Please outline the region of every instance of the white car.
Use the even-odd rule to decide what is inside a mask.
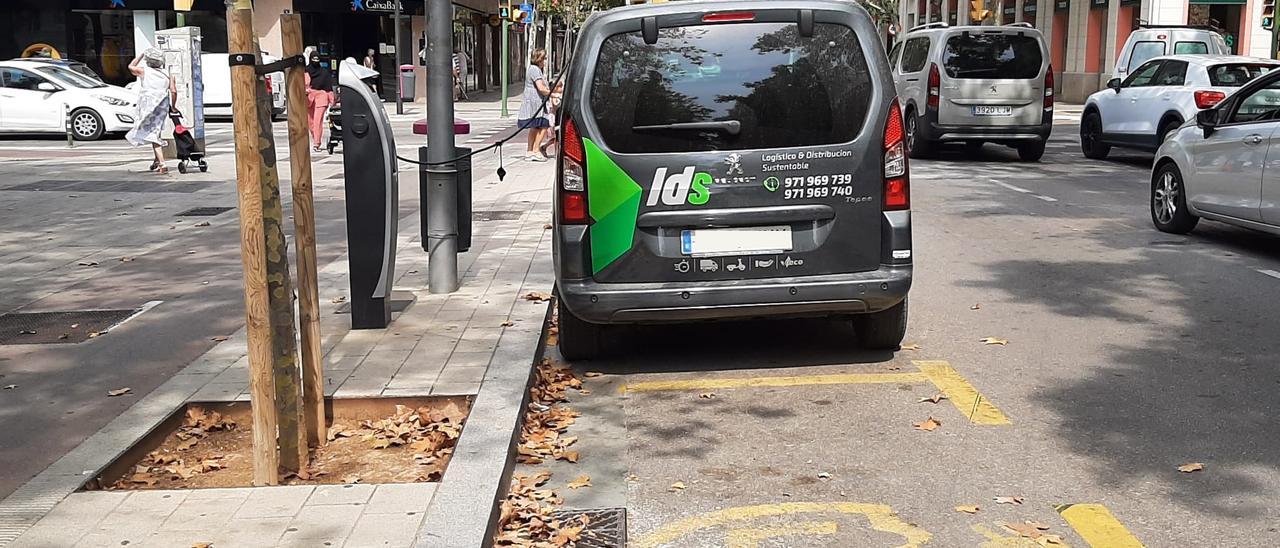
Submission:
[[[1243,56],[1175,55],[1154,58],[1141,65],[1124,80],[1114,79],[1108,82],[1108,88],[1092,94],[1086,101],[1080,127],[1082,153],[1088,158],[1104,159],[1113,146],[1155,151],[1171,132],[1194,118],[1200,110],[1214,106],[1228,95],[1251,80],[1280,66],[1279,61]]]
[[[97,140],[107,133],[125,132],[132,128],[136,111],[137,94],[123,88],[106,84],[89,78],[67,68],[46,62],[15,60],[0,62],[0,133],[65,133],[69,107],[72,132],[77,141]]]
[[[1161,231],[1182,234],[1193,230],[1201,217],[1280,235],[1280,162],[1274,159],[1280,155],[1280,71],[1272,71],[1247,84],[1214,107],[1198,112],[1195,124],[1189,124],[1172,133],[1158,150],[1151,180],[1150,208],[1153,224]]]
[[[203,106],[205,118],[228,119],[232,117],[232,102],[230,70],[227,53],[202,53],[201,58],[201,67],[203,84]],[[285,112],[285,89],[283,72],[275,72],[268,75],[267,82],[268,91],[272,96],[273,118],[278,117]],[[278,59],[268,55],[263,55],[263,64],[274,62]]]

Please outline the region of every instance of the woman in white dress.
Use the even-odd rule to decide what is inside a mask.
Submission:
[[[162,149],[165,143],[161,135],[165,121],[176,98],[176,86],[165,70],[163,53],[154,48],[145,51],[132,61],[128,67],[131,73],[139,79],[138,91],[139,97],[134,126],[126,135],[126,139],[135,146],[151,145],[154,156],[150,171],[163,174],[168,172]]]

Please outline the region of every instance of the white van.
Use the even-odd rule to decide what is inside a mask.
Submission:
[[[203,96],[205,119],[230,119],[232,115],[231,98],[230,70],[227,53],[202,53],[201,58],[202,77],[204,85]],[[278,119],[285,111],[284,76],[283,72],[270,73],[267,82],[268,92],[272,95],[273,119]],[[269,55],[263,55],[263,64],[274,62],[278,59]]]
[[[1153,58],[1168,55],[1196,54],[1231,55],[1230,49],[1221,34],[1209,27],[1196,26],[1152,25],[1144,24],[1130,34],[1118,58],[1111,78],[1118,78],[1122,80],[1135,69]]]

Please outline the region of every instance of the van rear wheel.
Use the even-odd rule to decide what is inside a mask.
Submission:
[[[604,326],[587,322],[577,317],[564,305],[563,300],[557,300],[558,326],[558,345],[561,355],[567,360],[571,361],[592,360],[601,356],[603,347]]]
[[[927,158],[933,153],[933,148],[931,143],[918,134],[918,118],[914,110],[908,110],[906,117],[906,127],[908,155],[912,158]]]
[[[863,315],[855,316],[852,321],[858,345],[862,348],[870,350],[896,350],[904,339],[908,317],[908,302],[905,298],[900,303],[882,311]]]
[[[1024,162],[1037,162],[1042,158],[1045,152],[1046,145],[1046,141],[1036,141],[1027,143],[1021,143],[1017,145],[1016,149],[1018,153],[1020,160]]]

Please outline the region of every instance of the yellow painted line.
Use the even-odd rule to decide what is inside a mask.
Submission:
[[[1098,504],[1066,504],[1056,506],[1056,510],[1081,537],[1093,548],[1144,548],[1143,544],[1126,529],[1105,506]]]
[[[836,534],[838,527],[836,522],[804,522],[806,523],[784,525],[777,527],[755,528],[744,528],[730,530],[726,536],[726,548],[758,548],[764,540],[804,535],[815,536],[832,536]]]
[[[912,361],[920,370],[948,399],[952,404],[974,424],[989,425],[1007,425],[1012,423],[1000,410],[978,391],[946,361]]]
[[[818,385],[859,384],[904,383],[925,382],[929,380],[924,373],[859,373],[818,375],[715,379],[697,379],[639,382],[622,386],[619,391],[626,392],[681,391],[767,387],[780,387]]]
[[[731,508],[707,513],[676,521],[661,527],[630,545],[634,548],[656,548],[668,545],[680,545],[677,541],[695,532],[711,528],[725,527],[731,530],[750,528],[753,521],[776,516],[834,513],[865,515],[874,530],[898,535],[906,541],[897,548],[916,548],[928,542],[933,537],[930,533],[900,519],[886,504],[795,502]]]

